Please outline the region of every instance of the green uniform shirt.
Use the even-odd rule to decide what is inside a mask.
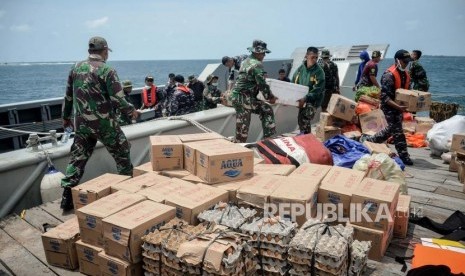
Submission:
[[[321,106],[324,97],[325,85],[325,75],[323,70],[318,64],[314,64],[311,68],[307,68],[305,60],[302,65],[296,70],[292,78],[292,83],[308,86],[309,88],[308,92],[306,96],[306,102],[317,108]]]
[[[232,97],[237,96],[240,92],[250,97],[256,97],[259,91],[261,91],[265,99],[269,99],[273,97],[273,95],[268,84],[266,83],[264,75],[264,70],[262,62],[257,59],[252,55],[243,61],[241,66],[239,70],[239,74],[234,87],[232,91]]]

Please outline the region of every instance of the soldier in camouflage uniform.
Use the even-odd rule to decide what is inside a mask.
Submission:
[[[214,75],[209,75],[206,80],[205,83],[205,88],[203,92],[204,100],[204,106],[203,110],[206,110],[216,108],[218,103],[220,103],[223,101],[223,97],[221,91],[217,88],[218,82],[218,77]]]
[[[192,75],[188,77],[189,84],[186,86],[193,91],[194,95],[194,111],[192,112],[195,112],[203,110],[203,105],[204,107],[203,100],[203,92],[205,88],[205,85],[197,79],[195,75]]]
[[[232,57],[224,56],[222,59],[222,64],[227,67],[229,71],[228,84],[227,90],[231,90],[233,87],[235,83],[236,78],[235,74],[237,73],[238,75],[240,68],[240,67],[243,61],[248,58],[248,55],[240,55],[238,56]]]
[[[169,101],[169,105],[167,111],[169,116],[178,116],[187,114],[195,112],[195,104],[194,95],[193,91],[184,85],[184,77],[181,75],[176,75],[174,79],[175,83],[175,87],[173,92]]]
[[[256,98],[260,90],[264,97],[269,103],[274,104],[277,98],[272,93],[268,84],[266,84],[264,76],[264,71],[262,62],[266,54],[271,52],[267,48],[267,44],[260,40],[255,40],[252,47],[247,49],[253,53],[249,57],[242,62],[237,80],[231,94],[232,104],[236,111],[236,142],[244,143],[247,141],[249,128],[251,117],[251,113],[258,114],[262,123],[264,138],[270,137],[276,133],[274,114],[271,106],[267,103]]]
[[[414,90],[425,91],[425,92],[429,91],[429,82],[427,77],[426,72],[423,67],[419,62],[420,56],[421,58],[422,52],[419,50],[413,50],[411,56],[413,60],[409,72],[411,79],[412,89]]]
[[[364,135],[361,140],[370,142],[381,143],[387,140],[392,135],[394,138],[394,143],[399,156],[401,158],[405,165],[414,165],[408,154],[406,140],[402,126],[403,114],[406,110],[406,106],[402,106],[395,102],[395,91],[400,88],[408,89],[410,82],[410,78],[408,73],[405,68],[411,60],[410,54],[404,50],[398,50],[394,56],[396,63],[387,69],[383,74],[381,80],[381,93],[380,97],[381,101],[381,109],[385,115],[388,126],[373,136]]]
[[[102,142],[115,160],[119,174],[132,175],[133,168],[130,158],[130,145],[121,129],[115,116],[114,108],[118,108],[120,112],[135,119],[139,114],[132,105],[125,100],[124,93],[116,72],[105,63],[108,58],[109,49],[106,40],[101,37],[92,37],[89,41],[89,56],[87,60],[75,64],[69,74],[64,101],[63,114],[63,128],[73,127],[72,114],[74,109],[74,125],[75,133],[74,142],[71,148],[71,158],[66,170],[66,176],[62,179],[61,184],[64,189],[61,205],[62,210],[73,210],[71,187],[77,186],[84,172],[85,166],[93,151],[97,141]]]
[[[315,115],[316,111],[321,105],[324,98],[325,84],[325,74],[322,68],[317,63],[318,53],[318,49],[314,47],[309,47],[306,52],[305,59],[295,72],[291,82],[309,87],[307,95],[303,98],[299,100],[298,125],[301,133],[306,134],[311,133],[311,122]]]
[[[132,118],[131,116],[127,116],[127,114],[122,114],[118,108],[115,109],[116,115],[116,116],[120,125],[121,126],[128,125],[132,124]],[[122,82],[122,85],[125,99],[128,103],[133,104],[130,97],[130,93],[132,92],[132,83],[130,80],[126,80]]]
[[[324,99],[322,105],[322,111],[325,112],[329,103],[332,94],[340,94],[339,82],[338,69],[337,65],[332,61],[330,60],[331,54],[330,56],[330,51],[325,49],[326,50],[322,50],[321,56],[322,60],[322,67],[325,74],[325,90]]]

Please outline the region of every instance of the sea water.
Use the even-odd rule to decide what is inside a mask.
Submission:
[[[65,90],[68,73],[74,62],[55,62],[41,63],[22,63],[0,64],[0,105],[10,103],[58,97],[63,97]],[[461,107],[458,113],[465,114],[465,57],[431,56],[423,56],[420,60],[427,73],[430,84],[430,90],[434,101],[459,103]],[[145,76],[149,74],[153,76],[157,85],[166,84],[169,73],[181,74],[186,78],[192,74],[199,75],[208,63],[220,63],[220,60],[170,60],[148,61],[111,61],[107,63],[115,68],[121,80],[132,80],[134,87],[143,87]],[[383,71],[395,62],[390,57],[381,61],[379,65],[378,80],[380,80]]]

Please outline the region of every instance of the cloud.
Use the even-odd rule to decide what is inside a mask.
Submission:
[[[93,20],[89,20],[85,22],[85,23],[88,28],[93,29],[101,27],[107,24],[109,19],[106,15],[105,17]]]
[[[419,25],[420,22],[417,20],[410,20],[405,22],[406,30],[410,31],[414,31],[414,30],[418,29]]]
[[[2,18],[6,13],[4,10],[0,10],[0,18]]]
[[[14,25],[10,26],[10,30],[16,32],[27,32],[31,30],[31,27],[27,24],[22,24],[20,25]]]

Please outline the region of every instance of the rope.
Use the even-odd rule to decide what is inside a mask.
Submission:
[[[0,130],[3,130],[18,133],[25,134],[29,134],[46,135],[50,135],[50,133],[39,132],[25,131],[21,130],[13,129],[8,128],[0,127]],[[65,133],[57,133],[57,135],[62,135]]]

